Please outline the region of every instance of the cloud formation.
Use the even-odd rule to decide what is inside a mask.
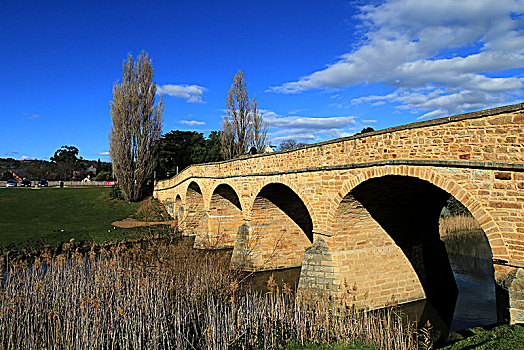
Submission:
[[[106,152],[98,152],[97,155],[105,156],[109,156],[110,154],[110,152],[108,151],[104,151]]]
[[[204,125],[207,123],[201,121],[191,120],[181,120],[180,123],[183,124],[191,126],[195,126]]]
[[[389,0],[376,5],[361,6],[357,17],[365,34],[360,44],[352,51],[341,56],[337,62],[296,81],[270,88],[274,92],[295,93],[318,88],[325,89],[342,88],[363,84],[382,84],[394,88],[393,93],[382,96],[366,96],[355,99],[351,103],[369,102],[373,104],[394,103],[401,108],[424,114],[421,118],[431,118],[484,107],[513,100],[522,95],[524,80],[523,76],[510,76],[508,70],[524,68],[524,8],[522,0],[502,0],[495,3],[491,0],[464,0],[460,1],[444,0]]]
[[[206,88],[198,85],[187,85],[183,84],[181,85],[165,84],[157,87],[157,92],[172,96],[183,98],[190,103],[206,103],[203,99],[204,92],[208,90]]]
[[[268,124],[270,129],[268,136],[272,143],[277,144],[288,139],[292,139],[298,142],[312,143],[327,139],[349,136],[354,133],[357,122],[353,116],[339,117],[314,117],[292,116],[281,116],[272,111],[262,110],[261,112],[264,119]]]

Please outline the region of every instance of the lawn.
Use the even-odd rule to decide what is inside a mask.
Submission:
[[[138,203],[132,203],[110,199],[109,194],[110,188],[44,188],[40,189],[22,188],[0,188],[0,252],[19,248],[24,246],[36,248],[45,245],[56,246],[73,238],[77,241],[87,240],[101,242],[125,237],[130,232],[124,229],[114,229],[110,222],[123,219],[135,213],[138,207]]]

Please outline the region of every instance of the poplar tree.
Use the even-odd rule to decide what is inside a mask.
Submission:
[[[157,162],[156,145],[161,135],[162,117],[164,110],[164,105],[161,97],[155,106],[156,84],[153,80],[154,76],[152,65],[147,53],[142,52],[135,61],[130,53],[122,65],[122,81],[113,84],[113,101],[110,102],[112,123],[110,135],[110,153],[114,174],[117,179],[124,198],[129,201],[136,201],[144,195],[146,182],[151,176]]]
[[[226,109],[222,124],[220,133],[221,141],[221,150],[222,154],[225,159],[230,159],[247,152],[252,146],[256,147],[258,151],[262,151],[264,145],[266,140],[267,126],[258,110],[256,97],[251,101],[249,100],[244,76],[242,72],[238,71],[229,90],[226,102]]]
[[[231,146],[231,155],[227,154],[227,150],[223,149],[226,153],[224,155],[225,159],[232,158],[242,153],[246,153],[251,143],[250,137],[251,129],[250,131],[252,117],[250,107],[244,76],[242,72],[238,71],[229,90],[226,102],[226,113],[222,125],[222,136],[225,148]]]
[[[257,103],[256,98],[256,94],[251,102],[252,110],[252,125],[251,129],[253,146],[256,148],[257,152],[261,153],[264,151],[263,149],[266,143],[268,125],[263,119],[262,115],[259,112]]]

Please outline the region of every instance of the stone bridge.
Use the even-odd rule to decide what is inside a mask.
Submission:
[[[514,105],[401,126],[278,152],[207,164],[193,165],[172,178],[155,183],[155,197],[164,202],[185,233],[195,235],[195,249],[233,248],[231,265],[248,270],[267,270],[302,266],[298,290],[322,293],[348,300],[354,305],[373,308],[423,299],[440,293],[450,281],[455,286],[445,247],[439,236],[439,215],[448,198],[452,195],[467,208],[482,227],[491,247],[497,284],[499,306],[503,304],[501,319],[524,322],[524,103]]]

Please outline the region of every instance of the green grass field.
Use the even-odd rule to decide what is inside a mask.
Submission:
[[[43,188],[38,190],[29,188],[2,188],[0,192],[0,251],[13,250],[24,246],[37,248],[46,245],[54,247],[73,238],[77,241],[88,240],[98,242],[121,239],[131,232],[127,230],[118,228],[114,230],[111,222],[123,219],[135,213],[139,204],[110,199],[109,194],[110,188]]]

